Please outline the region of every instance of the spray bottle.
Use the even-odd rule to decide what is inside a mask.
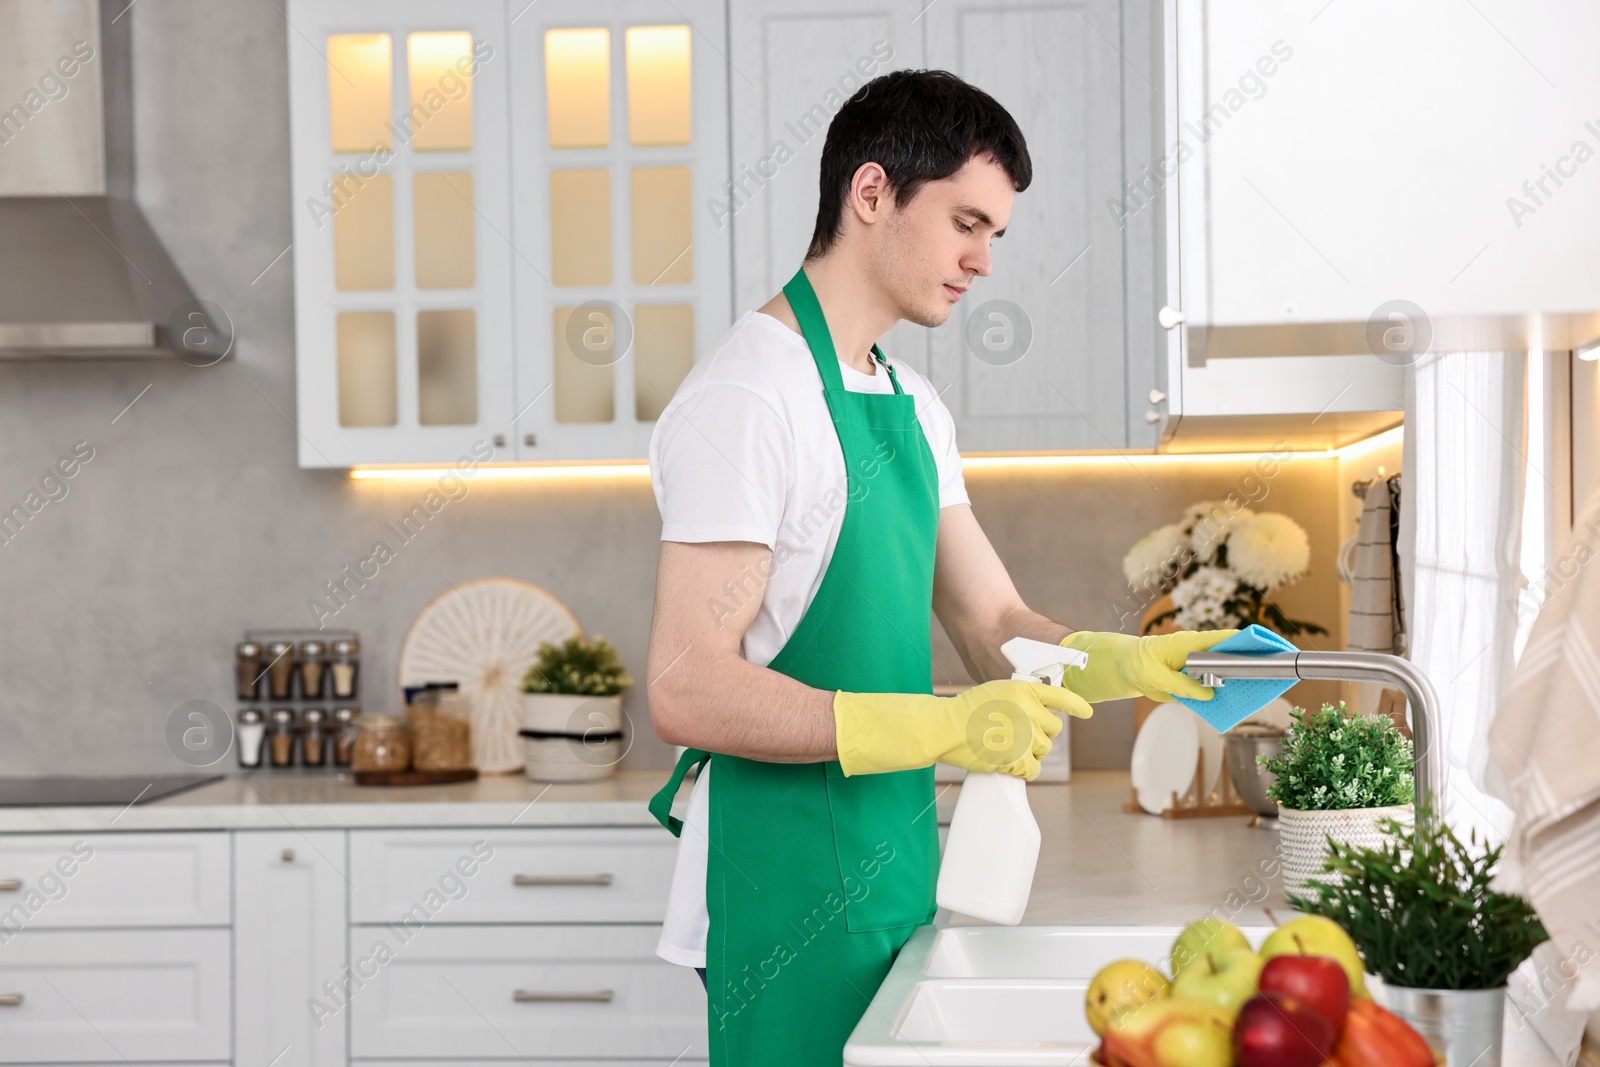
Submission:
[[[1004,925],[1018,925],[1028,904],[1040,843],[1040,833],[1028,802],[1024,780],[1008,773],[968,772],[963,782],[947,838],[936,889],[936,904],[950,911]],[[1088,656],[1080,651],[1016,636],[1000,648],[1013,667],[1012,679],[1060,685],[1065,667],[1083,668]]]

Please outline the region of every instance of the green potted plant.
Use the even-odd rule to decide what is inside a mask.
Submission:
[[[1350,844],[1377,845],[1384,839],[1378,824],[1387,817],[1410,822],[1414,797],[1412,745],[1388,718],[1352,715],[1341,700],[1337,707],[1326,704],[1313,714],[1296,707],[1291,714],[1292,725],[1277,757],[1258,756],[1258,763],[1276,777],[1266,796],[1278,804],[1283,879],[1286,893],[1298,892],[1309,878],[1321,873],[1329,839]]]
[[[1376,846],[1334,843],[1324,861],[1323,876],[1308,882],[1302,895],[1289,898],[1294,908],[1331,919],[1345,929],[1361,952],[1367,970],[1382,979],[1381,999],[1387,1008],[1410,1023],[1452,1067],[1498,1065],[1507,978],[1548,935],[1531,906],[1522,898],[1496,892],[1489,887],[1504,846],[1481,847],[1475,833],[1464,844],[1442,819],[1434,819],[1424,807],[1418,813],[1415,829],[1397,819],[1383,819],[1384,842]]]
[[[598,634],[591,640],[577,634],[559,645],[542,641],[536,659],[525,674],[521,684],[523,708],[521,736],[526,749],[525,774],[534,781],[568,781],[601,778],[613,772],[625,753],[622,696],[633,683],[613,646]]]

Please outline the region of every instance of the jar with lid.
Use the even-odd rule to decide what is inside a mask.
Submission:
[[[301,764],[308,767],[319,767],[327,764],[330,737],[326,712],[320,708],[307,708],[302,715],[301,746]]]
[[[259,699],[262,668],[262,647],[259,642],[245,641],[236,645],[236,696],[238,700],[247,701]]]
[[[435,705],[417,710],[412,722],[412,746],[413,766],[420,771],[453,771],[470,769],[472,765],[469,724],[467,720],[445,713]]]
[[[354,637],[333,641],[331,660],[328,667],[332,678],[333,697],[344,700],[353,699],[357,696],[359,665],[359,643]]]
[[[396,771],[408,769],[411,761],[411,749],[410,738],[401,719],[389,714],[361,715],[357,720],[357,736],[352,758],[352,766],[355,771]]]
[[[260,708],[244,708],[237,715],[238,724],[236,730],[238,745],[238,755],[239,765],[243,768],[260,768],[262,764],[266,726]]]
[[[335,766],[346,767],[351,765],[356,738],[359,709],[352,707],[335,708],[333,715],[333,761]]]
[[[300,677],[300,694],[302,699],[321,699],[324,695],[326,673],[326,643],[316,639],[302,641],[299,647],[298,670]]]
[[[287,641],[273,641],[266,646],[267,662],[266,669],[268,680],[269,698],[275,700],[286,700],[292,698],[292,686],[295,664],[295,644]]]
[[[270,715],[271,725],[268,732],[270,765],[276,768],[289,767],[294,765],[296,730],[296,712],[291,708],[277,708],[272,710]]]

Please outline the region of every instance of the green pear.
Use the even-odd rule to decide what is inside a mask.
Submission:
[[[1171,949],[1171,972],[1175,977],[1191,964],[1204,959],[1206,953],[1233,948],[1250,948],[1249,943],[1244,934],[1233,924],[1213,917],[1206,917],[1190,923],[1180,932]]]
[[[1257,982],[1265,961],[1249,948],[1236,946],[1207,952],[1201,961],[1186,968],[1173,983],[1172,995],[1176,998],[1200,1000],[1217,1005],[1235,1016],[1243,1004],[1257,993]]]
[[[1364,982],[1365,968],[1359,950],[1345,930],[1332,920],[1322,916],[1304,915],[1283,923],[1264,940],[1259,953],[1263,960],[1282,955],[1328,956],[1338,962],[1348,975],[1352,999],[1367,997]]]

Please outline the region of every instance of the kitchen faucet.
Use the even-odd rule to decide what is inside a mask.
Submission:
[[[1412,662],[1398,656],[1360,651],[1303,651],[1250,655],[1210,652],[1191,653],[1186,660],[1185,673],[1210,687],[1224,686],[1227,680],[1303,679],[1353,681],[1378,681],[1396,684],[1406,695],[1412,710],[1413,745],[1415,758],[1414,781],[1418,805],[1427,803],[1435,820],[1441,798],[1435,795],[1443,787],[1443,757],[1437,695],[1430,681]]]

